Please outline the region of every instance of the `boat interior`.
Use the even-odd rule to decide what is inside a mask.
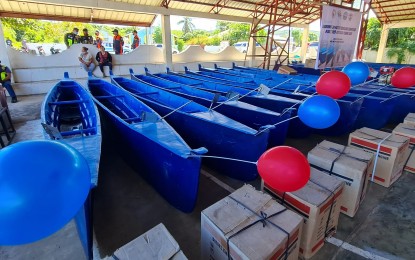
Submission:
[[[50,95],[47,101],[46,111],[45,115],[47,124],[58,129],[62,137],[85,136],[93,135],[97,134],[96,112],[92,103],[90,102],[84,89],[73,81],[61,81],[55,90]]]

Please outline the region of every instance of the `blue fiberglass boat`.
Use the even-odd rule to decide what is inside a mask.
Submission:
[[[313,131],[319,134],[325,135],[336,136],[345,134],[351,132],[353,129],[364,100],[361,99],[354,102],[343,100],[337,100],[341,111],[339,120],[332,126],[328,128],[324,129],[317,129]],[[306,97],[302,96],[294,95],[289,95],[292,93],[287,93],[283,95],[279,91],[275,89],[271,89],[270,93],[274,96],[278,96],[288,98],[291,100],[296,100],[297,104],[296,106],[297,108]],[[205,76],[199,75],[197,79],[203,79],[204,76],[206,80],[209,80],[215,76],[214,72],[210,73],[209,71],[210,76]],[[251,90],[257,88],[259,86],[251,86],[246,84],[241,87]],[[230,80],[225,74],[220,75],[225,79]],[[188,75],[192,76],[198,73],[189,73]],[[239,84],[238,82],[233,84]],[[292,129],[290,127],[290,132]]]
[[[101,149],[101,126],[99,114],[90,94],[80,85],[75,81],[69,79],[69,75],[65,71],[64,78],[55,85],[46,95],[41,108],[41,122],[43,126],[45,138],[59,141],[69,145],[78,150],[86,159],[89,166],[91,178],[91,189],[98,185],[98,177]],[[91,192],[84,204],[75,217],[78,233],[87,257],[92,259],[92,226],[91,219],[93,199],[93,192]]]
[[[194,101],[206,107],[213,107],[214,110],[226,116],[250,127],[257,130],[266,125],[270,125],[279,124],[271,129],[268,142],[268,147],[272,147],[284,144],[289,124],[289,121],[284,121],[291,117],[291,110],[284,114],[279,113],[236,100],[231,100],[224,96],[215,97],[213,93],[195,88],[190,86],[165,79],[152,74],[146,69],[147,75],[134,75],[131,69],[131,79],[138,81],[142,80],[143,81],[168,91],[172,93]],[[212,101],[216,98],[216,102]]]
[[[68,78],[70,77],[65,72],[65,78],[57,83],[46,95],[41,108],[41,121],[44,126],[44,135],[46,139],[58,140],[76,148],[88,161],[91,175],[91,188],[96,187],[98,182],[98,174],[101,150],[101,130],[99,114],[90,94],[80,84]]]
[[[164,197],[173,206],[185,212],[191,212],[194,208],[197,197],[201,163],[201,159],[192,155],[207,152],[203,147],[193,151],[170,125],[153,110],[135,98],[128,92],[104,80],[89,78],[88,87],[96,103],[115,128],[115,135],[125,157],[130,165]]]
[[[158,113],[163,116],[169,115],[165,118],[191,146],[205,146],[209,151],[208,156],[215,156],[224,157],[253,162],[256,162],[266,149],[269,135],[269,129],[262,132],[257,131],[207,108],[203,106],[171,93],[152,86],[146,83],[134,81],[120,77],[112,76],[112,82],[134,94],[139,99],[152,108]],[[242,162],[212,158],[203,158],[203,162],[213,169],[230,177],[244,181],[249,181],[255,179],[258,175],[255,164],[240,163]]]
[[[173,81],[185,84],[197,88],[211,92],[231,96],[236,94],[241,96],[240,100],[247,103],[273,111],[283,114],[288,113],[290,110],[292,118],[297,115],[297,110],[295,107],[299,104],[298,100],[272,95],[266,95],[243,88],[235,87],[239,84],[233,83],[236,85],[223,84],[218,81],[211,81],[211,77],[205,76],[189,74],[181,74],[169,71],[168,74],[155,74],[158,76]],[[288,135],[297,138],[305,138],[311,134],[312,129],[302,123],[298,117],[290,121]]]

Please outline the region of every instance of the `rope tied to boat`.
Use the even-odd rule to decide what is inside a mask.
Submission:
[[[227,196],[245,209],[249,210],[250,212],[258,217],[258,219],[252,223],[239,230],[233,234],[228,237],[226,237],[227,249],[227,256],[228,260],[232,259],[230,255],[230,248],[229,244],[230,240],[231,239],[246,230],[258,223],[261,222],[264,228],[265,227],[269,224],[269,225],[274,227],[283,232],[287,237],[287,241],[285,247],[285,249],[283,253],[284,257],[283,259],[287,259],[288,257],[289,252],[290,248],[294,245],[297,240],[293,241],[292,245],[290,247],[290,233],[278,225],[270,221],[269,219],[278,215],[288,210],[285,208],[277,212],[270,215],[268,215],[264,212],[259,210],[259,214],[255,211],[251,209],[241,202],[231,196]]]

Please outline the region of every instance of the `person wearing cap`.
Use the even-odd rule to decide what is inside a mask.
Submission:
[[[74,28],[72,32],[68,33],[67,32],[64,36],[64,42],[67,48],[74,44],[79,43],[78,28]]]
[[[113,48],[115,52],[115,54],[122,54],[123,52],[123,48],[124,42],[122,37],[118,34],[118,30],[116,29],[114,29],[113,32],[114,36],[113,39]]]
[[[3,87],[6,88],[6,89],[11,97],[11,102],[14,103],[18,102],[17,97],[15,93],[11,84],[11,71],[7,66],[3,65],[1,65],[1,60],[0,63],[0,82]]]
[[[135,30],[134,29],[133,34],[134,36],[132,46],[131,45],[132,49],[136,49],[140,44],[140,39],[138,35],[137,36],[137,31]]]
[[[94,62],[93,61],[93,56],[88,52],[88,48],[84,46],[82,47],[82,51],[78,59],[81,63],[81,66],[85,71],[90,72],[92,73],[96,66]]]
[[[94,45],[96,45],[98,49],[100,49],[103,43],[103,38],[100,34],[98,30],[95,31],[95,36]]]
[[[103,67],[106,66],[108,66],[111,73],[112,69],[112,57],[110,53],[106,51],[104,46],[101,46],[100,50],[96,55],[96,57],[95,57],[98,63],[100,69],[103,75],[103,77],[106,77]]]
[[[80,38],[80,43],[85,44],[93,44],[93,37],[88,34],[88,29],[84,28],[83,30],[83,34]]]

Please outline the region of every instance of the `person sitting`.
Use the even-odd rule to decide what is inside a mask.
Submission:
[[[70,33],[66,33],[64,36],[64,42],[67,48],[67,49],[72,45],[78,43],[79,43],[78,28],[74,28],[72,32]]]
[[[93,37],[88,34],[88,29],[84,28],[83,30],[83,34],[80,38],[80,43],[85,44],[93,44]]]
[[[106,66],[108,66],[110,71],[112,71],[112,57],[110,53],[106,51],[104,46],[101,46],[100,50],[96,55],[96,60],[98,61],[99,65],[99,67],[103,75],[103,77],[106,77],[103,67]]]
[[[15,93],[11,84],[11,71],[7,66],[3,65],[1,65],[1,60],[0,63],[0,82],[5,89],[6,87],[6,89],[11,97],[11,102],[14,103],[18,102],[17,97]]]
[[[81,66],[86,72],[90,72],[92,73],[96,66],[93,61],[93,56],[88,52],[88,48],[84,46],[82,47],[82,51],[79,57],[79,61],[81,62]]]

